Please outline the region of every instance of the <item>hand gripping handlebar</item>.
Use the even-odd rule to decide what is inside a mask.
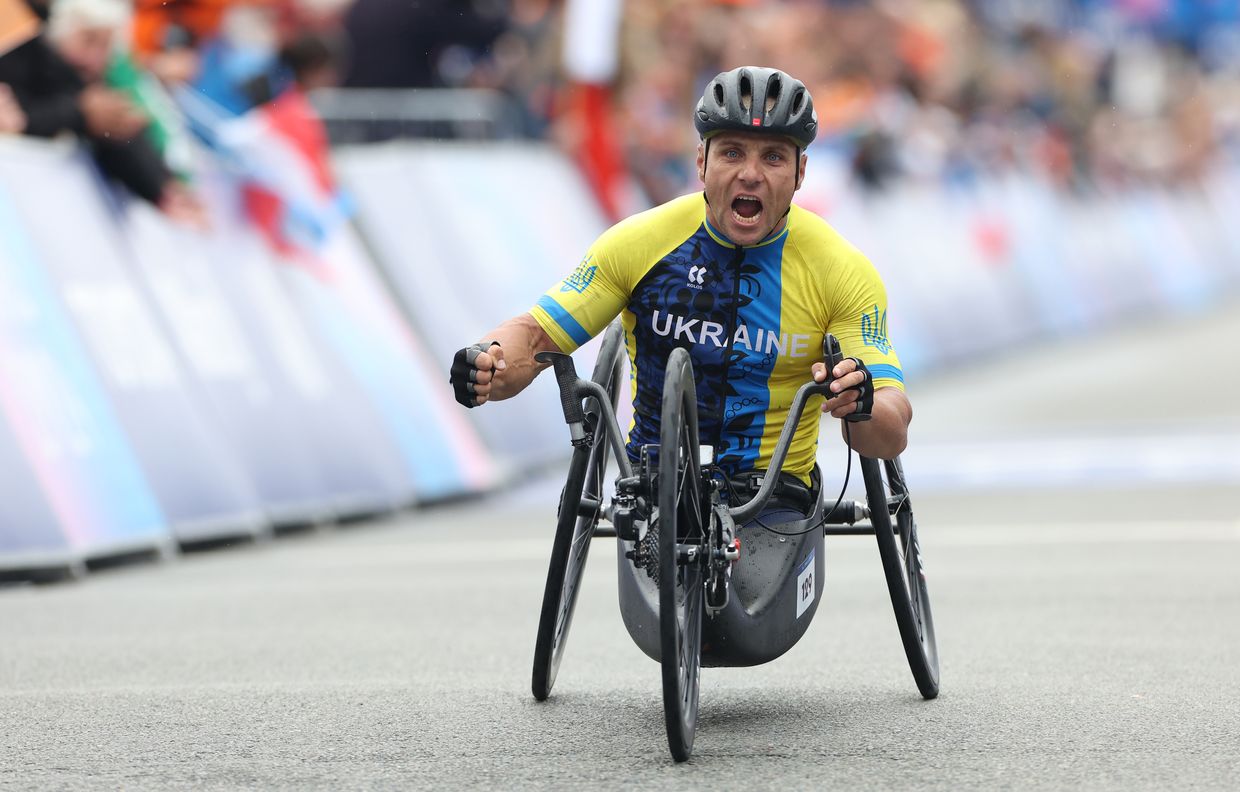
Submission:
[[[807,400],[814,395],[832,396],[829,386],[833,379],[832,372],[835,365],[843,359],[839,342],[833,334],[826,333],[823,342],[823,357],[827,367],[826,378],[823,382],[808,381],[797,390],[789,409],[789,413],[772,454],[767,472],[757,493],[746,503],[728,510],[737,523],[751,519],[764,507],[773,493],[794,435],[799,425]]]
[[[834,367],[844,359],[841,347],[837,339],[832,334],[827,333],[824,338],[823,348],[824,360],[827,367],[827,376],[824,384],[829,385],[834,378],[833,373]],[[854,413],[845,416],[842,420],[851,423],[865,422],[871,420],[872,416],[870,412]],[[824,394],[829,398],[837,394],[828,393]]]

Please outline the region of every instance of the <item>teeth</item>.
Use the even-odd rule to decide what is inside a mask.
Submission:
[[[751,225],[755,224],[761,219],[762,212],[760,207],[758,212],[751,217],[745,217],[733,210],[732,215],[735,222],[742,225]],[[743,201],[752,202],[760,205],[760,199],[754,196],[744,195],[740,195],[736,197],[736,201]]]

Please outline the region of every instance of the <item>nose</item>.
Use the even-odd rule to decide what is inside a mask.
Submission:
[[[746,157],[738,174],[739,179],[747,184],[755,184],[761,181],[763,176],[762,170],[758,161],[751,157]]]

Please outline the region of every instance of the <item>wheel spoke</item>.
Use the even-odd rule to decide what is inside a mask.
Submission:
[[[689,653],[689,648],[690,635],[689,631],[691,618],[689,611],[690,605],[688,601],[689,595],[687,589],[684,589],[684,583],[682,578],[681,586],[683,594],[683,599],[681,605],[681,613],[677,615],[681,631],[680,638],[681,658],[687,658]]]
[[[699,499],[697,495],[698,489],[697,482],[692,480],[693,462],[694,451],[687,423],[682,429],[678,450],[685,453],[684,465],[680,472],[681,479],[678,483],[678,510],[681,506],[681,497],[686,491],[686,481],[693,487],[690,496],[693,522],[692,527],[696,527],[700,530],[703,523]]]
[[[580,550],[583,545],[587,545],[593,537],[593,530],[588,530],[586,531],[580,531],[574,538],[573,549],[572,551],[574,559],[580,554]]]
[[[899,540],[897,544],[900,554],[902,575],[908,596],[918,640],[924,644],[927,638],[920,581],[919,558],[915,542],[915,529],[911,513],[903,512],[908,503],[907,490],[901,477],[902,471],[893,464],[888,467],[889,487],[893,495],[899,499],[896,510],[892,516],[898,531]]]
[[[696,645],[696,635],[700,628],[698,621],[700,593],[697,589],[697,576],[691,567],[686,567],[684,573],[678,578],[680,592],[683,596],[681,614],[684,620],[678,618],[681,627],[679,667],[681,683],[681,698],[686,720],[690,717],[690,706],[694,697],[697,666]]]
[[[680,513],[683,503],[683,499],[686,489],[685,484],[688,478],[690,470],[690,463],[687,452],[682,460],[679,455],[686,450],[687,444],[687,428],[683,428],[675,450],[677,457],[677,472],[678,478],[676,486],[676,501],[677,513]],[[679,440],[685,440],[684,445]]]
[[[905,544],[907,576],[910,582],[910,599],[919,637],[924,643],[926,639],[926,632],[922,599],[922,583],[919,552],[916,543],[914,523],[911,518],[908,520],[907,539]]]

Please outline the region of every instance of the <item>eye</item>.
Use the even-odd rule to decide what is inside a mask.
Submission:
[[[723,157],[733,159],[740,157],[740,153],[737,149],[732,148],[726,149],[723,153]]]
[[[768,162],[779,162],[784,160],[783,154],[776,152],[768,152],[766,158]]]

